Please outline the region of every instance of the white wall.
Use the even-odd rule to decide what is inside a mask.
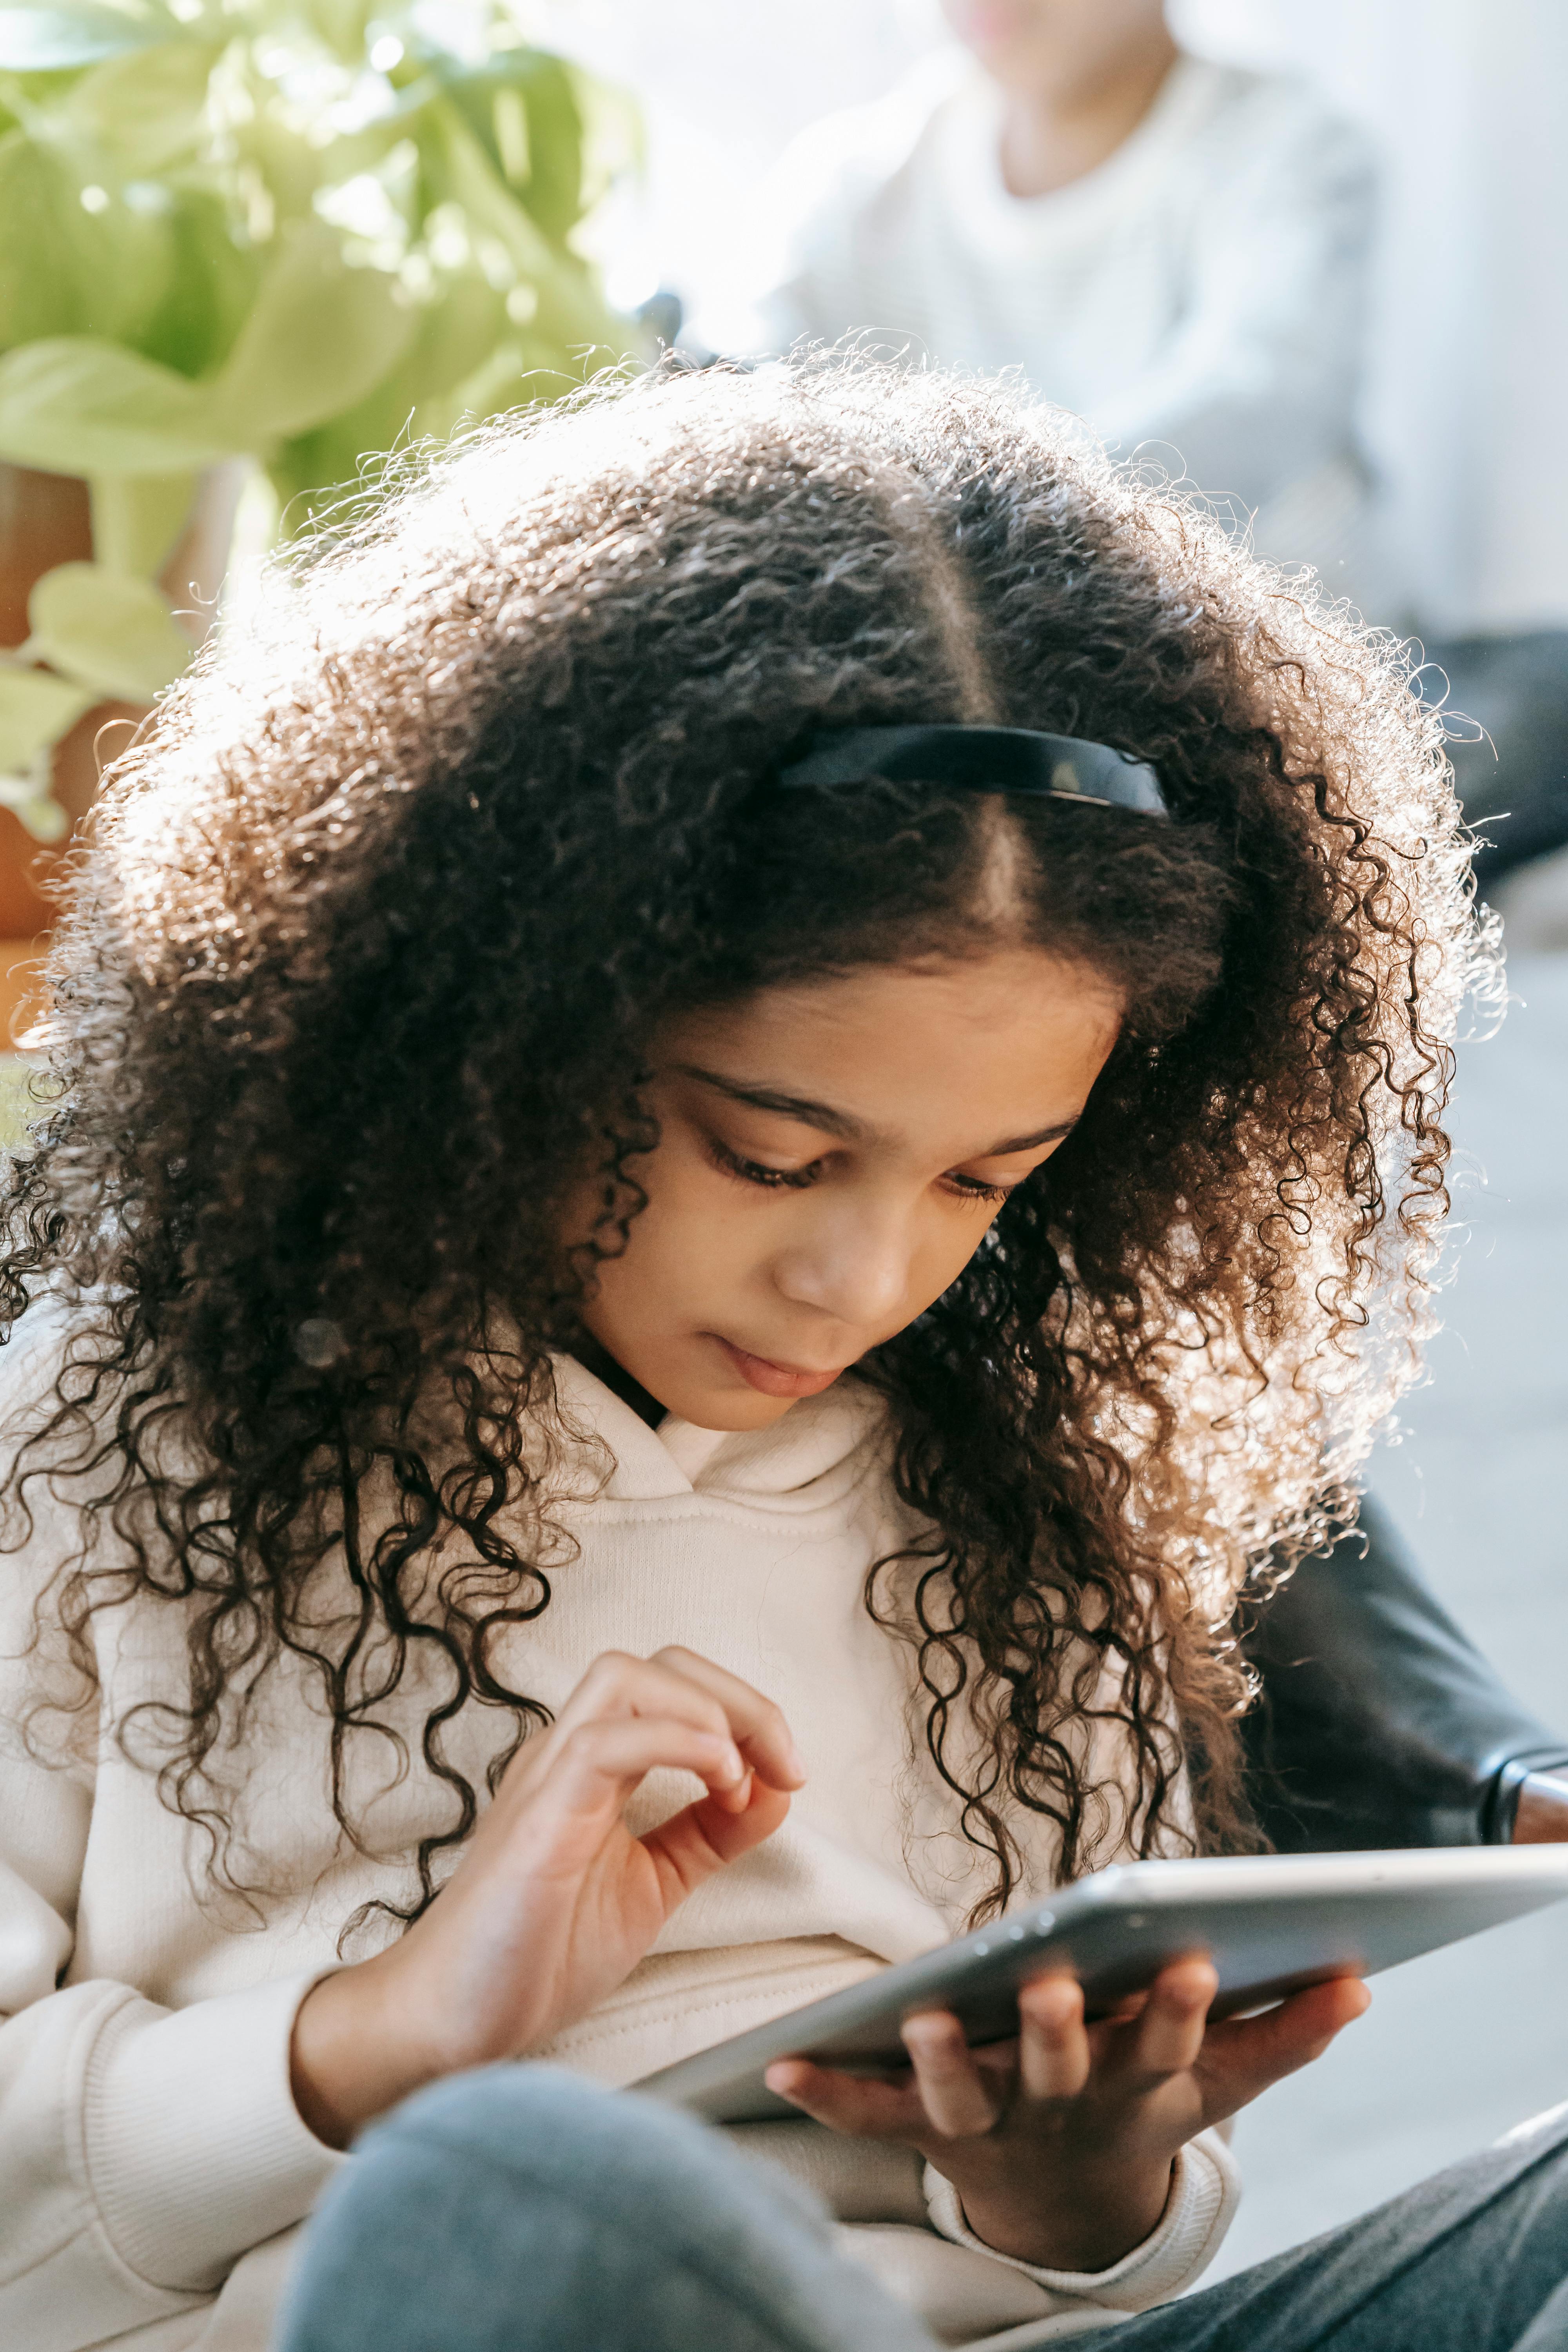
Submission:
[[[613,295],[665,285],[679,289],[691,312],[729,282],[744,282],[749,201],[790,137],[816,116],[878,94],[941,35],[935,0],[539,0],[529,15],[542,35],[628,85],[642,102],[647,127],[650,170],[642,206],[614,220]]]
[[[1385,159],[1385,227],[1370,363],[1367,434],[1389,482],[1425,624],[1434,630],[1568,621],[1568,466],[1562,452],[1568,367],[1568,0],[1170,0],[1177,36],[1205,53],[1309,73],[1370,128]],[[745,232],[745,199],[791,133],[816,114],[875,93],[938,36],[933,0],[542,0],[541,27],[640,92],[649,121],[651,173],[647,202],[616,222],[617,292],[647,291],[660,278],[693,299],[731,272]]]
[[[1191,46],[1239,60],[1308,71],[1373,132],[1385,158],[1385,233],[1372,352],[1368,430],[1396,494],[1406,548],[1434,624],[1503,626],[1568,620],[1568,471],[1562,454],[1568,391],[1568,5],[1561,0],[1173,0],[1172,22]]]

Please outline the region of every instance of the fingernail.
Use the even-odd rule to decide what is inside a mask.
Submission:
[[[792,1737],[785,1760],[786,1769],[795,1775],[799,1780],[804,1781],[808,1777],[805,1760],[797,1745]]]

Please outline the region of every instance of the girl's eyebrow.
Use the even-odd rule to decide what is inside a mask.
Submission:
[[[994,1145],[988,1151],[973,1155],[978,1158],[998,1158],[1037,1148],[1046,1143],[1060,1139],[1066,1136],[1076,1127],[1078,1120],[1076,1116],[1049,1125],[1031,1134],[1012,1139]]]
[[[813,1099],[798,1097],[767,1087],[750,1086],[694,1065],[682,1063],[672,1066],[677,1071],[731,1098],[763,1110],[795,1119],[846,1140],[863,1141],[871,1138],[874,1130],[849,1114]],[[971,1156],[977,1159],[999,1158],[1037,1148],[1066,1137],[1077,1124],[1077,1117],[1050,1124],[1034,1132],[1000,1142]]]
[[[682,1063],[672,1066],[679,1072],[732,1099],[771,1113],[799,1120],[847,1141],[865,1141],[872,1133],[868,1126],[851,1115],[817,1101],[798,1097],[767,1087],[750,1086],[693,1065]]]

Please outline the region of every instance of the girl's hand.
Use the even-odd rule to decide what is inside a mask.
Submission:
[[[971,2051],[952,2013],[935,2011],[908,2019],[902,2031],[912,2073],[899,2083],[857,2078],[799,2060],[778,2061],[766,2071],[768,2086],[834,2130],[913,2145],[958,2190],[970,2229],[994,2251],[1040,2266],[1083,2273],[1105,2269],[1143,2241],[1157,2225],[1168,2199],[1173,2158],[1186,2141],[1318,2055],[1371,2000],[1360,1980],[1347,1977],[1311,1989],[1254,2018],[1206,2023],[1218,1979],[1207,1959],[1189,1958],[1166,1966],[1150,1989],[1105,2020],[1085,2026],[1081,1988],[1068,1974],[1043,1974],[1019,1993],[1020,2033],[1016,2041]]]
[[[782,1822],[805,1771],[780,1710],[746,1684],[690,1651],[672,1646],[646,1660],[609,1652],[593,1664],[552,1727],[519,1750],[447,1886],[399,1942],[374,1958],[325,1978],[308,1994],[296,2019],[291,2069],[296,2105],[317,2137],[342,2147],[361,2126],[433,2078],[534,2050],[616,1988],[646,1953],[670,1915],[701,1882],[769,1836]],[[708,1793],[638,1840],[627,1832],[623,1811],[647,1773],[661,1767],[695,1774]]]

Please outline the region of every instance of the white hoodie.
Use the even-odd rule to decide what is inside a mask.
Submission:
[[[143,1601],[91,1620],[100,1696],[83,1717],[34,1715],[30,1747],[18,1727],[60,1670],[54,1634],[26,1656],[36,1597],[76,1545],[75,1520],[35,1488],[36,1528],[25,1551],[0,1556],[0,2339],[10,2351],[262,2352],[299,2226],[342,2158],[313,2138],[289,2097],[289,2038],[303,1992],[337,1962],[340,1930],[363,1902],[406,1894],[416,1841],[450,1818],[450,1799],[417,1769],[400,1779],[387,1743],[365,1737],[351,1759],[350,1805],[374,1852],[345,1851],[327,1799],[324,1702],[292,1660],[268,1677],[233,1769],[241,1874],[265,1889],[249,1903],[207,1887],[201,1843],[101,1728],[141,1699],[177,1691],[185,1656],[181,1608]],[[775,1837],[699,1890],[624,1987],[543,2053],[615,2085],[942,1942],[960,1926],[983,1878],[920,1744],[908,1645],[871,1622],[861,1599],[868,1568],[905,1529],[887,1477],[883,1415],[868,1392],[847,1381],[758,1434],[716,1434],[669,1418],[654,1433],[579,1365],[562,1362],[559,1383],[570,1423],[607,1441],[616,1467],[602,1486],[587,1444],[560,1516],[580,1549],[552,1572],[552,1600],[536,1622],[510,1630],[501,1671],[554,1708],[606,1646],[644,1654],[677,1642],[721,1662],[781,1703],[811,1774]],[[842,2240],[952,2341],[1055,2314],[1066,2334],[1170,2297],[1194,2278],[1218,2245],[1236,2201],[1230,2158],[1213,2133],[1187,2149],[1156,2232],[1110,2270],[1090,2277],[1037,2271],[992,2254],[967,2233],[953,2193],[910,2154],[840,2140],[807,2123],[748,2127],[750,2146],[816,2183],[850,2224]],[[505,1718],[472,1706],[453,1727],[449,1752],[479,1787]],[[436,1687],[416,1648],[409,1678],[383,1717],[416,1736]],[[689,1786],[663,1774],[638,1795],[637,1828],[674,1811]],[[1048,1825],[1028,1822],[1028,1894],[1053,1882]],[[9,1409],[26,1388],[26,1323],[4,1364]],[[1100,1858],[1121,1850],[1112,1822]]]

